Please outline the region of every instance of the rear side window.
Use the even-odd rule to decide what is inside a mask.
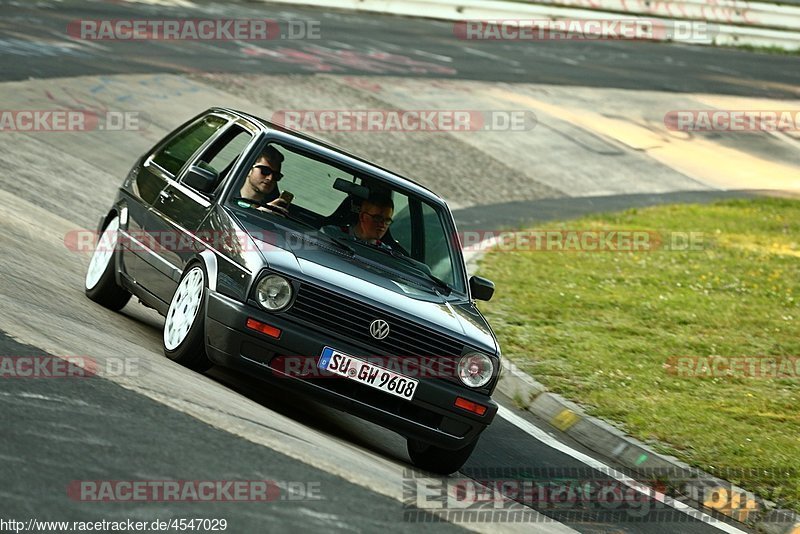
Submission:
[[[228,122],[224,118],[211,115],[203,118],[188,127],[167,143],[153,158],[153,162],[175,176],[184,165],[205,142],[220,128]]]

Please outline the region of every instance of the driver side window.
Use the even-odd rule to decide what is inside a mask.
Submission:
[[[390,228],[391,237],[403,248],[411,254],[412,248],[411,244],[412,238],[411,219],[409,211],[408,197],[403,194],[394,193],[393,197],[394,209],[393,222]]]

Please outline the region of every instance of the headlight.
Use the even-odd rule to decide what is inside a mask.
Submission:
[[[494,367],[492,360],[487,356],[478,352],[473,352],[462,356],[458,364],[458,375],[462,382],[467,386],[476,388],[481,387],[488,383],[492,378]]]
[[[258,284],[256,294],[259,304],[265,309],[269,311],[278,311],[286,307],[292,299],[292,289],[291,285],[286,279],[278,275],[272,274],[263,278]]]

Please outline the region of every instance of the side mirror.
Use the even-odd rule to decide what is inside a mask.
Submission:
[[[189,168],[183,180],[184,183],[196,190],[206,194],[210,194],[216,186],[219,178],[219,173],[205,163],[203,166],[198,165],[194,165]]]
[[[494,292],[495,286],[493,282],[484,278],[476,276],[472,276],[469,280],[470,291],[474,299],[478,300],[489,301],[492,297]]]

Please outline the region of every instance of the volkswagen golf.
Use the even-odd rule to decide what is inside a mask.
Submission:
[[[452,473],[462,466],[498,410],[491,396],[499,378],[501,352],[493,332],[474,302],[491,298],[495,288],[489,280],[468,276],[453,217],[444,199],[413,181],[324,142],[238,111],[214,107],[185,123],[136,161],[108,212],[99,219],[99,237],[86,274],[84,291],[91,300],[118,311],[134,296],[164,316],[163,349],[166,357],[200,373],[217,364],[252,374],[281,387],[304,391],[320,402],[389,428],[406,438],[409,456],[416,466],[437,473]]]

